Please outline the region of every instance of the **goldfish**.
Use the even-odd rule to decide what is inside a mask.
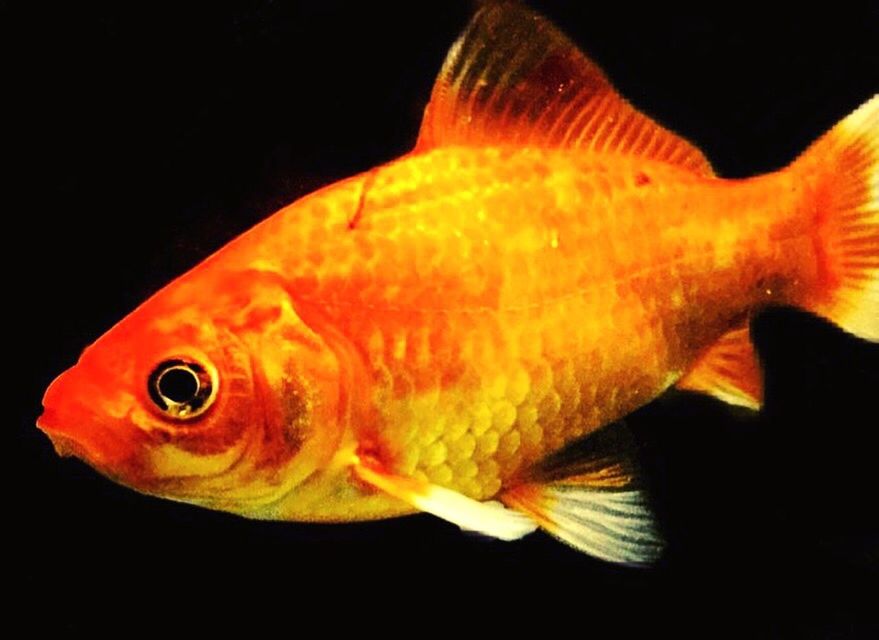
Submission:
[[[706,393],[730,404],[759,409],[763,396],[761,367],[748,332],[749,319],[769,305],[790,305],[812,312],[865,340],[879,342],[879,95],[871,97],[782,170],[746,179],[718,178],[702,151],[637,110],[616,91],[603,71],[549,21],[518,3],[496,2],[484,4],[452,47],[436,80],[414,148],[402,157],[316,191],[277,212],[156,293],[90,346],[46,391],[38,424],[61,455],[75,455],[112,480],[140,492],[257,519],[309,522],[353,522],[425,512],[484,535],[512,541],[541,529],[580,551],[607,561],[640,564],[659,559],[664,547],[632,444],[609,426],[673,387]]]

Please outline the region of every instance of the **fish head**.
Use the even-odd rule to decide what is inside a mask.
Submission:
[[[77,364],[60,375],[46,391],[37,426],[49,436],[59,454],[76,456],[116,482],[145,493],[245,515],[261,514],[272,502],[282,498],[331,459],[344,427],[338,361],[324,339],[300,318],[282,284],[274,277],[255,271],[232,273],[217,269],[195,269],[148,300],[85,350]]]

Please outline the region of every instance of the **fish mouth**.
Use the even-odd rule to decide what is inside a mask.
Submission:
[[[131,455],[127,448],[114,447],[102,436],[106,427],[92,426],[80,429],[60,426],[55,420],[51,412],[47,411],[36,420],[36,425],[50,440],[57,454],[63,458],[74,458],[80,460],[101,475],[116,483],[143,491],[148,477],[143,471],[143,465],[138,456]]]
[[[71,436],[62,432],[59,423],[55,418],[52,412],[47,409],[37,418],[36,423],[37,428],[45,434],[51,441],[58,455],[62,457],[72,457],[70,456],[84,457],[84,448]]]
[[[36,426],[49,437],[60,457],[76,456],[94,467],[115,469],[118,465],[124,465],[133,452],[130,429],[126,428],[125,419],[119,419],[119,412],[108,411],[108,402],[102,400],[101,390],[92,384],[88,371],[77,365],[58,376],[48,387],[42,401],[43,411],[36,421]]]
[[[42,427],[38,420],[37,424],[38,428],[48,436],[57,454],[61,457],[75,457],[85,460],[89,459],[88,453],[82,445],[72,438],[59,434],[53,435],[49,433]]]
[[[107,475],[118,475],[118,471],[129,464],[131,456],[130,447],[126,446],[117,433],[114,433],[113,425],[105,424],[92,416],[79,416],[63,417],[49,407],[36,419],[36,426],[50,439],[57,454],[62,457],[77,457]]]
[[[58,455],[63,458],[74,457],[90,462],[92,458],[87,447],[73,436],[56,427],[54,422],[44,414],[37,419],[36,424],[37,428],[45,434],[49,439]]]
[[[36,427],[49,438],[57,454],[61,457],[75,457],[95,466],[99,464],[92,449],[79,438],[74,435],[75,429],[65,428],[56,420],[51,412],[47,410],[36,421]]]

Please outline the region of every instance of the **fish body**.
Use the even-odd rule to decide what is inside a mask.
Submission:
[[[628,456],[615,450],[564,462],[556,459],[567,447],[654,399],[674,383],[756,409],[762,396],[759,367],[747,331],[749,317],[770,303],[805,307],[868,339],[879,340],[879,99],[874,97],[784,171],[744,180],[718,179],[698,150],[642,115],[617,95],[601,72],[551,25],[519,5],[497,4],[482,9],[451,51],[433,93],[416,148],[404,157],[306,196],[275,214],[152,297],[85,352],[80,362],[48,389],[40,424],[62,452],[76,453],[107,475],[138,490],[258,518],[313,521],[361,521],[423,510],[497,537],[516,538],[538,525],[576,547],[605,559],[637,562],[655,558],[659,542]]]
[[[720,181],[656,163],[559,150],[450,148],[409,156],[306,198],[273,217],[212,263],[222,272],[225,263],[256,264],[286,282],[290,304],[303,319],[314,310],[348,346],[355,378],[362,381],[366,418],[351,426],[355,442],[368,442],[397,472],[437,482],[480,500],[495,496],[508,480],[553,450],[627,414],[661,393],[691,367],[699,352],[768,301],[787,302],[814,277],[807,267],[816,264],[804,196],[785,173],[748,181]],[[322,499],[299,517],[340,519],[355,506]],[[389,502],[371,516],[400,508]]]

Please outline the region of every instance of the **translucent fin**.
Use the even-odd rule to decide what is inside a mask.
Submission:
[[[842,121],[804,153],[795,165],[795,170],[806,171],[817,186],[815,208],[817,212],[816,245],[819,255],[817,284],[803,302],[805,307],[825,317],[857,336],[874,342],[879,341],[879,95],[876,95]]]
[[[502,502],[533,517],[544,530],[582,552],[611,562],[642,564],[657,560],[663,548],[645,493],[638,483],[631,441],[621,436],[621,428],[612,426],[592,436],[585,442],[586,450],[579,445],[548,458],[530,472],[526,480],[501,494]]]
[[[503,504],[496,502],[480,502],[449,489],[418,480],[389,473],[375,466],[361,463],[355,466],[355,472],[362,481],[421,510],[453,523],[464,529],[504,540],[516,540],[536,530],[538,525],[529,517],[516,511],[505,508]]]
[[[600,68],[587,58],[550,22],[519,4],[506,2],[486,4],[474,17],[449,52],[435,85],[423,121],[416,149],[455,145],[474,146],[504,145],[577,148],[587,151],[633,155],[680,166],[703,175],[713,175],[710,164],[696,147],[657,124],[634,108],[616,92]]]
[[[706,393],[730,404],[742,406],[757,410],[762,405],[763,391],[762,373],[755,350],[747,326],[726,334],[706,351],[697,361],[693,367],[677,384],[679,388]]]

